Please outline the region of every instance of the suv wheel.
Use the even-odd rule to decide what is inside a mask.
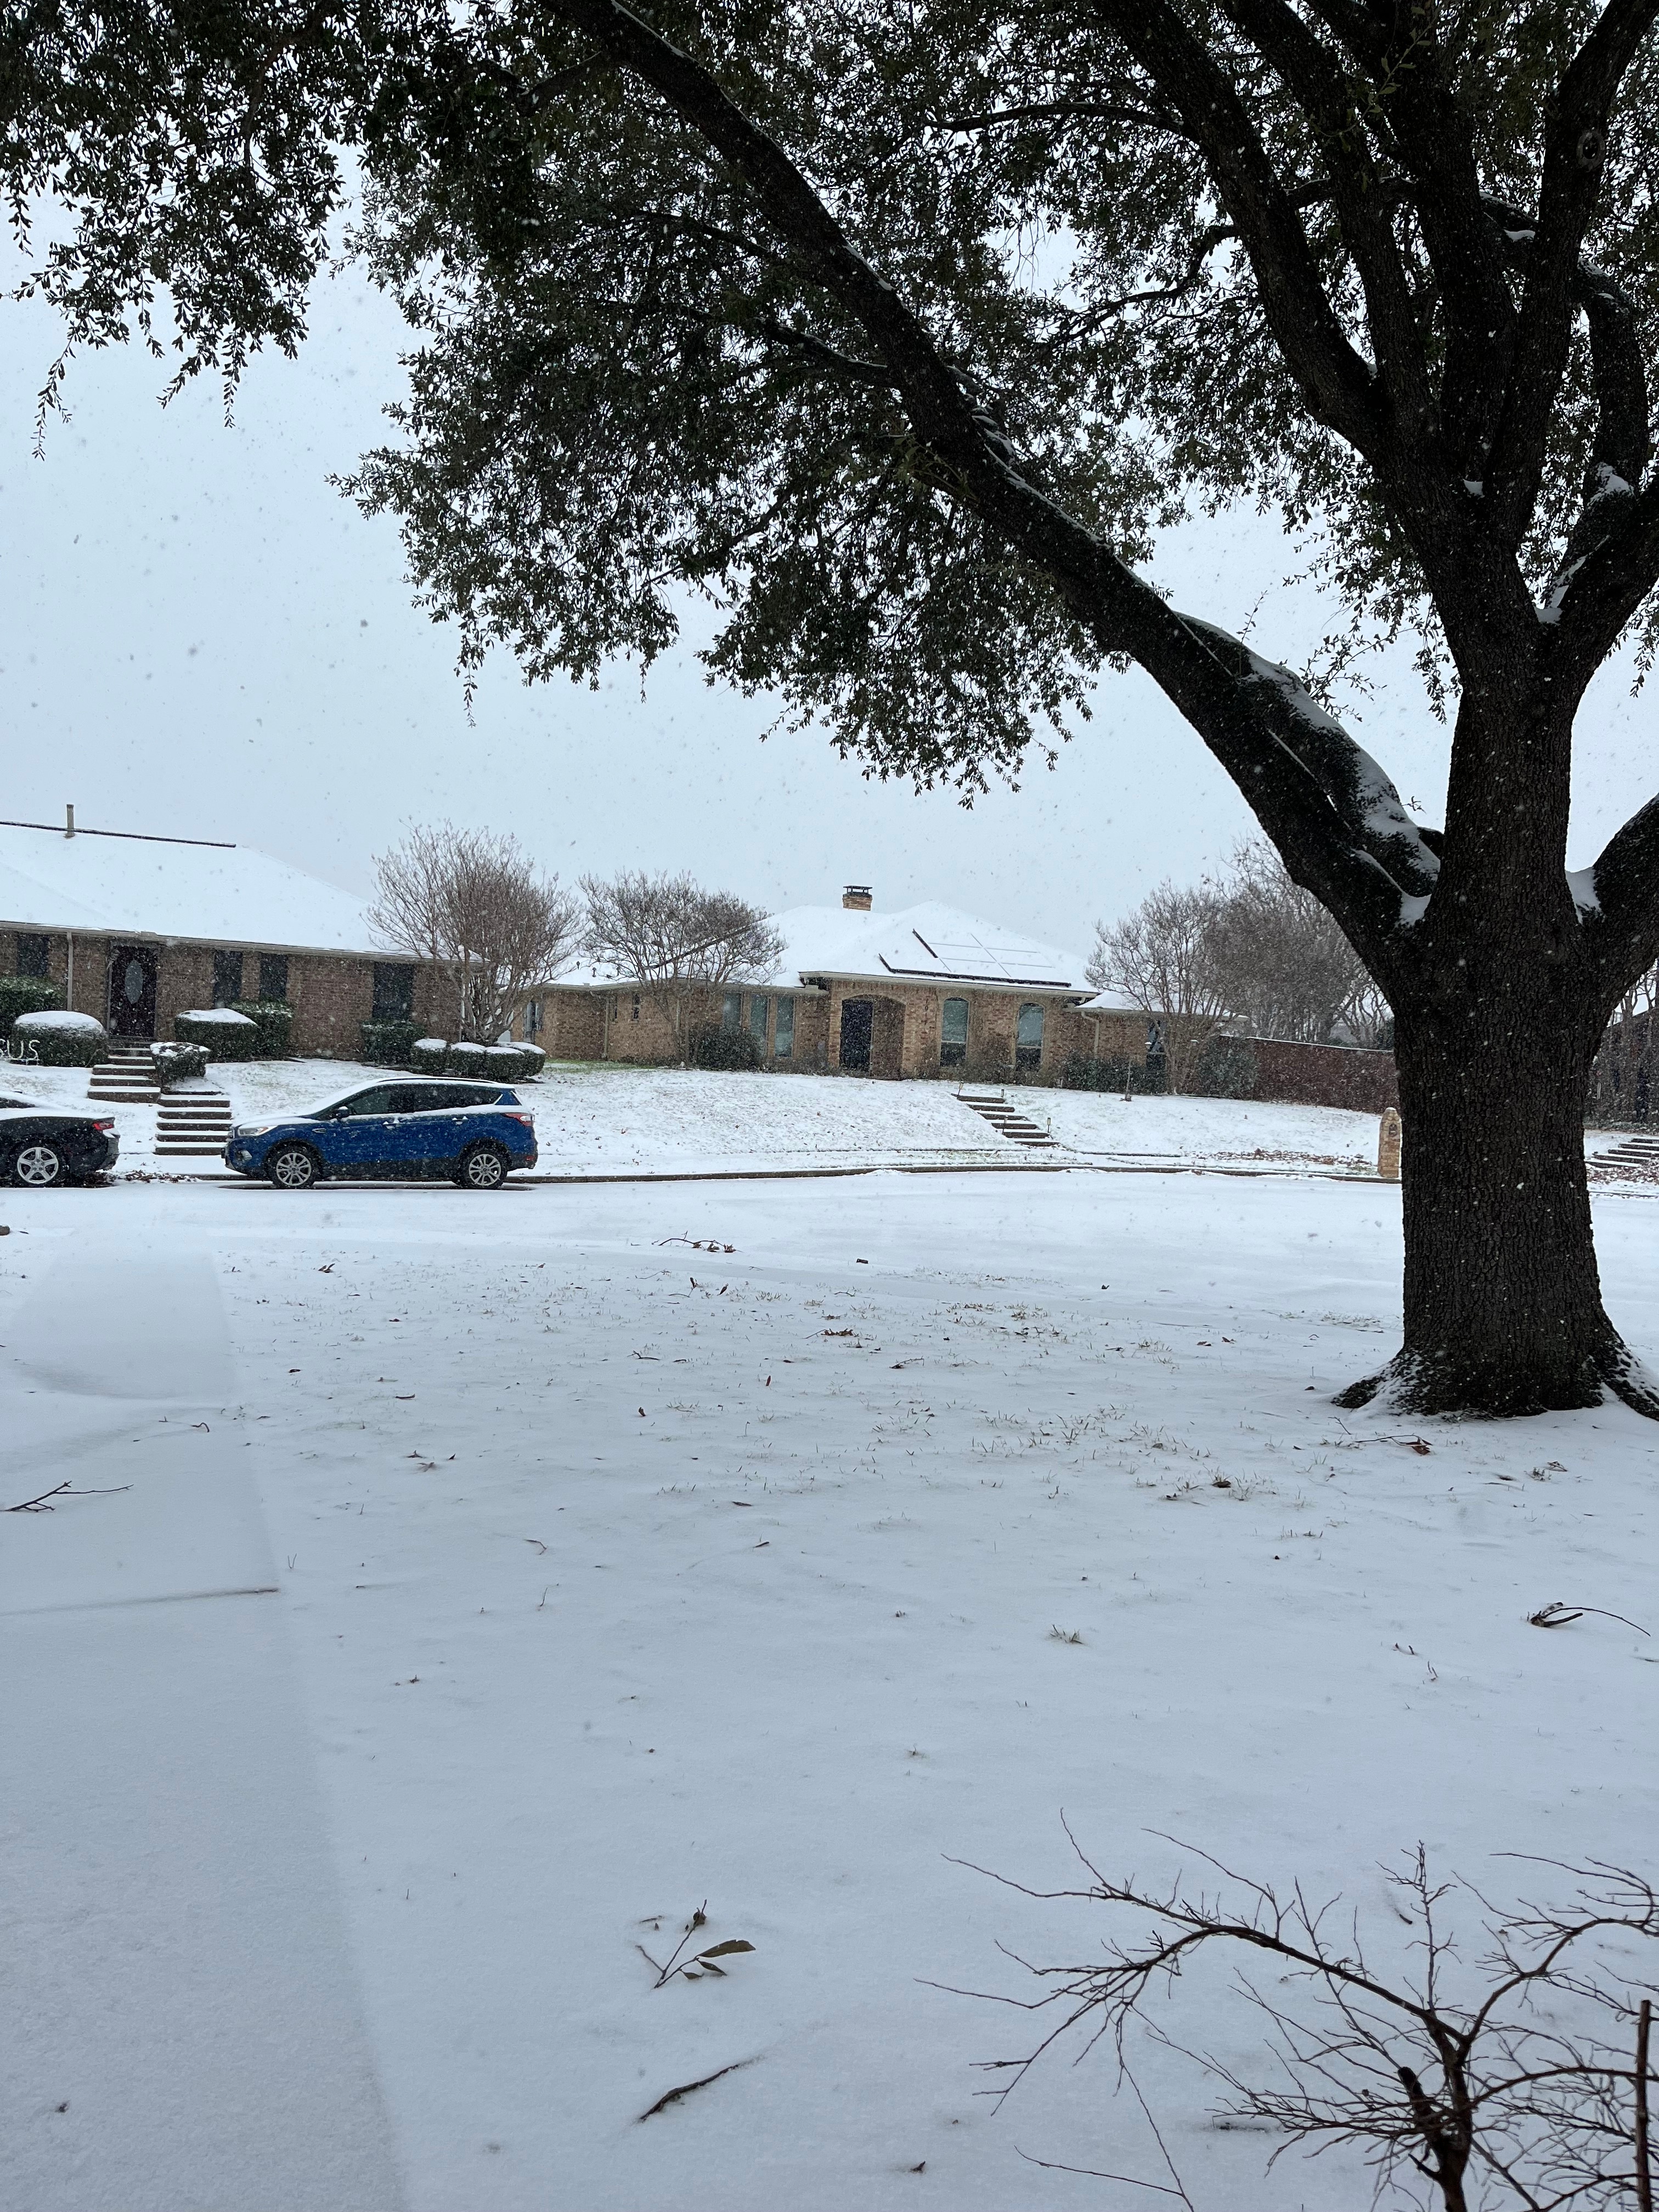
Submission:
[[[265,1161],[264,1173],[278,1188],[303,1189],[310,1187],[319,1179],[319,1169],[316,1156],[307,1146],[290,1144],[276,1147]]]
[[[455,1179],[460,1188],[483,1191],[499,1189],[506,1181],[509,1164],[506,1156],[497,1146],[480,1145],[465,1154],[460,1163]]]
[[[67,1180],[65,1163],[61,1153],[51,1144],[38,1141],[24,1146],[15,1156],[11,1166],[11,1180],[15,1184],[27,1187],[47,1187]]]

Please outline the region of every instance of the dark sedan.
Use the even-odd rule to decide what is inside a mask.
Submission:
[[[83,1182],[113,1165],[119,1149],[113,1120],[43,1109],[40,1103],[0,1096],[0,1181],[23,1187],[40,1188]]]

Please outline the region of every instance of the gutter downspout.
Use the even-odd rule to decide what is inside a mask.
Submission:
[[[67,945],[66,1006],[70,1012],[74,1010],[75,960],[75,943],[73,932],[66,932]]]

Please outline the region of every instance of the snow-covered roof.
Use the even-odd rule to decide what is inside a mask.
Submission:
[[[374,949],[362,898],[252,848],[132,835],[0,823],[0,927],[52,933],[64,930],[279,951],[369,953]]]
[[[770,981],[799,981],[814,975],[1000,988],[1021,987],[1072,992],[1088,990],[1081,957],[942,904],[929,902],[893,913],[834,907],[801,907],[773,917],[773,925],[785,939],[786,951]]]
[[[927,902],[893,913],[836,907],[800,907],[770,917],[784,942],[784,952],[760,981],[778,988],[808,985],[816,978],[948,985],[973,988],[1041,990],[1090,995],[1092,1007],[1121,1010],[1129,1003],[1111,994],[1094,994],[1086,977],[1085,957],[943,904]],[[631,980],[601,968],[568,979],[574,982],[617,983]]]

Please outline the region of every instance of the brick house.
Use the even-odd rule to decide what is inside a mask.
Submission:
[[[177,1013],[258,998],[285,1000],[293,1011],[292,1050],[301,1054],[354,1059],[362,1056],[361,1024],[370,1019],[413,1019],[427,1028],[438,1025],[439,979],[425,963],[374,949],[361,898],[246,846],[76,827],[71,807],[63,826],[0,822],[0,972],[39,977],[57,986],[66,1007],[95,1016],[115,1038],[171,1037]]]
[[[1042,945],[957,910],[930,902],[889,915],[877,912],[868,887],[848,886],[839,908],[799,908],[772,917],[786,951],[766,978],[722,990],[693,987],[666,994],[635,979],[593,973],[538,993],[520,1008],[513,1031],[559,1058],[661,1064],[684,1060],[692,1035],[705,1025],[748,1030],[768,1066],[896,1078],[1052,1080],[1071,1055],[1146,1057],[1145,1014],[1087,984],[1081,957]]]

